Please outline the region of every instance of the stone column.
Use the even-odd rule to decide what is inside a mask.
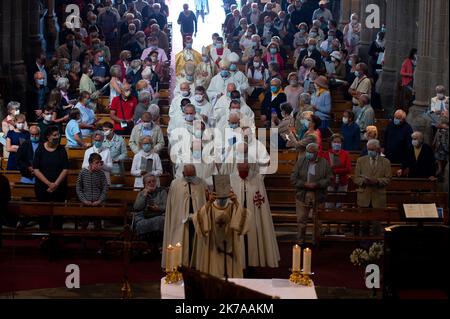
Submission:
[[[57,17],[55,13],[55,0],[46,0],[47,8],[48,11],[47,14],[45,26],[45,32],[44,32],[46,40],[47,46],[47,53],[51,53],[50,54],[54,52],[57,44],[57,40],[59,29],[57,19]]]
[[[359,55],[364,62],[368,63],[368,53],[371,43],[376,39],[376,35],[380,30],[382,25],[385,24],[386,4],[386,0],[362,0],[361,3],[360,13],[361,11],[360,20],[362,25],[360,46],[359,51]],[[366,24],[366,20],[371,12],[367,13],[366,8],[371,4],[377,5],[380,9],[380,28],[368,28]]]
[[[26,44],[25,48],[26,58],[27,63],[33,61],[37,55],[42,49],[42,37],[40,25],[40,13],[39,1],[29,1],[27,6],[26,15],[25,25],[27,26],[27,37],[23,37]]]
[[[419,116],[414,116],[414,114],[422,114],[428,107],[430,102],[430,98],[435,95],[435,86],[439,84],[448,85],[448,36],[449,32],[448,21],[448,16],[449,4],[447,0],[419,0],[418,45],[417,44],[418,53],[418,59],[417,68],[415,72],[414,83],[416,95],[416,99],[408,114],[408,122],[412,125],[414,129],[424,132],[426,142],[431,142],[430,122]]]
[[[340,29],[343,30],[344,26],[349,23],[351,14],[356,12],[359,16],[360,14],[360,0],[341,0],[340,16],[339,19],[336,18],[339,24]]]
[[[8,0],[11,4],[12,11],[11,18],[11,39],[10,48],[11,60],[10,64],[11,70],[12,92],[12,98],[22,104],[23,110],[25,106],[26,84],[27,80],[26,73],[26,69],[23,58],[22,43],[23,30],[22,29],[23,0]]]
[[[400,69],[403,61],[407,56],[411,48],[416,47],[417,41],[418,4],[419,0],[388,0],[386,10],[386,28],[387,30],[386,37],[384,65],[381,82],[381,99],[383,108],[387,111],[387,116],[391,116],[393,110],[397,108],[394,104],[397,88],[398,81],[400,78]]]
[[[10,1],[0,1],[0,17],[1,15],[0,24],[0,83],[0,118],[3,119],[6,115],[6,104],[9,103],[11,90],[8,89],[9,82],[9,72],[10,52],[9,48],[11,33],[11,5]]]

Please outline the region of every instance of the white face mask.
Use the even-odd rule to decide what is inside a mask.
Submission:
[[[46,114],[45,116],[44,114],[44,119],[45,121],[50,122],[52,119],[52,114]]]
[[[14,110],[13,112],[13,116],[14,114],[15,116],[20,114],[20,110]]]
[[[22,130],[23,129],[25,124],[23,123],[17,123],[16,125],[17,129]]]
[[[104,130],[104,135],[107,136],[109,136],[111,134],[111,130],[106,130],[105,132]]]

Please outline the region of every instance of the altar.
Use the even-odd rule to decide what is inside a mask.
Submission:
[[[310,286],[302,286],[294,284],[287,279],[253,279],[233,278],[229,278],[229,281],[241,286],[278,298],[285,299],[317,299],[317,295],[315,290],[314,283]],[[183,281],[175,283],[167,284],[165,282],[165,276],[161,280],[161,299],[185,299],[184,285]]]

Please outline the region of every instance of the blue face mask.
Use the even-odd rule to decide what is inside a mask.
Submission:
[[[360,75],[359,71],[355,71],[355,73],[354,73],[356,77],[359,77]]]
[[[194,151],[192,152],[194,160],[195,159],[200,159],[201,157],[201,151],[199,150]]]
[[[194,77],[191,75],[186,75],[186,80],[190,82],[193,82]]]
[[[217,199],[216,200],[217,204],[219,207],[223,207],[227,204],[228,198],[219,198]]]
[[[70,64],[65,64],[65,70],[70,70]]]
[[[104,62],[104,57],[102,56],[101,55],[98,59],[99,62]]]
[[[192,122],[194,119],[194,115],[192,114],[189,114],[185,115],[185,120],[188,122]]]
[[[309,121],[306,119],[302,119],[301,122],[304,128],[308,128],[309,124]]]
[[[44,85],[44,79],[38,79],[37,82],[39,85]]]
[[[270,48],[270,53],[274,55],[275,54],[277,53],[277,49],[275,48]]]
[[[278,91],[278,87],[274,86],[271,86],[271,91],[272,93],[276,93]]]
[[[237,123],[229,123],[229,127],[232,129],[235,129],[239,127],[239,124]]]
[[[143,151],[147,153],[150,152],[151,148],[151,144],[143,144],[142,147]]]
[[[305,156],[307,160],[311,161],[314,160],[315,160],[316,156],[316,154],[314,153],[306,152]]]
[[[395,125],[400,125],[401,124],[401,120],[396,118],[395,117],[393,121]]]
[[[223,78],[227,78],[229,75],[229,71],[227,70],[222,70],[220,73],[222,77]]]
[[[33,143],[38,143],[40,139],[39,137],[32,136],[31,138],[30,136],[30,141]]]
[[[378,152],[376,151],[368,150],[368,156],[373,159],[374,159],[378,156]]]
[[[218,49],[222,49],[223,48],[223,44],[217,44],[214,46]]]
[[[237,69],[237,68],[236,64],[231,64],[230,67],[230,71],[236,71]]]
[[[195,176],[186,176],[183,178],[187,181],[186,182],[190,183],[194,182],[195,178]]]
[[[332,147],[333,151],[340,151],[342,146],[342,144],[340,143],[332,143]]]
[[[188,49],[192,49],[192,43],[186,43],[186,48]]]
[[[103,142],[101,141],[95,141],[94,143],[94,147],[98,149],[100,149],[102,146]]]

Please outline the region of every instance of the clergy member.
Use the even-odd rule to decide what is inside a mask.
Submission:
[[[198,211],[193,215],[193,222],[196,230],[194,252],[192,256],[191,267],[214,276],[221,278],[225,277],[225,270],[224,261],[226,257],[227,276],[234,278],[242,278],[244,265],[242,258],[242,236],[247,232],[251,217],[247,210],[241,207],[235,194],[232,191],[227,198],[217,198],[215,193],[210,193],[208,202]]]
[[[230,63],[230,75],[233,80],[233,84],[234,82],[237,90],[244,96],[245,93],[249,87],[249,84],[247,76],[241,71],[238,68],[239,61],[240,59],[238,54],[234,52],[228,56],[228,60]]]
[[[227,60],[222,60],[219,64],[220,68],[220,72],[212,78],[209,86],[207,90],[207,94],[212,105],[214,106],[219,98],[226,93],[226,87],[228,83],[233,83],[233,78],[232,78],[229,70],[230,64]]]
[[[193,247],[193,238],[195,230],[192,223],[192,215],[196,212],[206,203],[205,190],[207,186],[204,181],[197,177],[195,167],[190,164],[184,165],[183,177],[174,179],[170,186],[167,199],[164,228],[163,249],[161,265],[165,269],[166,249],[170,245],[174,246],[179,242],[183,248],[182,255],[182,264],[189,267],[191,254]]]
[[[192,37],[188,36],[189,37],[186,37],[185,47],[183,50],[176,54],[175,61],[176,59],[176,76],[180,75],[185,66],[185,62],[191,61],[195,63],[196,65],[200,63],[202,61],[201,54],[197,51],[192,48],[192,45],[193,41]]]
[[[202,86],[206,88],[208,87],[210,83],[213,76],[216,75],[217,71],[217,67],[212,61],[209,55],[209,53],[205,47],[202,47],[202,61],[199,65],[198,64],[196,69],[195,80],[196,86]]]

